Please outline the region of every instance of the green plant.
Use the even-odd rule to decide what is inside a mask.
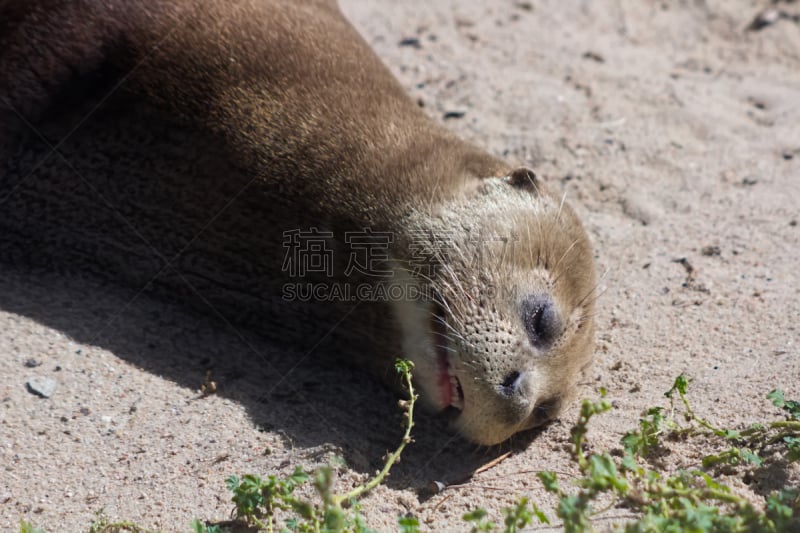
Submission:
[[[20,533],[45,533],[44,529],[37,528],[28,522],[21,519],[20,524]]]
[[[792,462],[800,460],[800,401],[785,401],[783,391],[773,390],[767,396],[773,404],[786,412],[785,420],[773,421],[765,424],[755,423],[743,431],[721,428],[696,415],[687,397],[688,380],[682,375],[675,380],[672,388],[664,394],[670,399],[672,409],[674,410],[674,395],[677,393],[685,410],[685,418],[690,425],[672,430],[684,433],[704,433],[715,437],[728,446],[718,453],[705,456],[702,464],[706,468],[720,464],[736,465],[746,463],[758,466],[762,465],[764,451],[783,443],[787,461]]]
[[[665,417],[663,408],[649,408],[637,429],[629,432],[622,439],[624,454],[622,460],[616,460],[608,453],[588,453],[584,451],[589,420],[594,416],[611,409],[601,390],[601,401],[583,401],[578,422],[571,430],[573,456],[582,473],[577,494],[571,494],[561,488],[554,472],[541,472],[539,477],[546,489],[559,497],[557,514],[563,521],[566,532],[592,531],[592,518],[604,510],[594,511],[593,504],[601,494],[612,497],[611,506],[622,505],[637,513],[641,518],[626,524],[625,532],[700,531],[729,531],[733,532],[790,531],[800,528],[798,490],[788,488],[768,496],[762,511],[702,470],[696,469],[679,471],[674,475],[666,475],[643,466],[642,460],[661,444],[661,437],[703,434],[715,437],[728,447],[720,453],[707,456],[701,461],[706,468],[721,462],[736,465],[746,463],[759,466],[764,462],[757,453],[782,441],[786,446],[787,461],[797,460],[796,445],[799,431],[797,402],[786,402],[779,391],[773,391],[769,396],[773,403],[787,412],[787,420],[755,425],[742,432],[717,427],[695,414],[686,396],[688,380],[680,375],[666,395],[670,400],[670,412]],[[674,419],[676,392],[681,401],[688,426],[680,426]]]
[[[312,476],[299,466],[292,475],[282,480],[272,475],[264,479],[254,475],[246,475],[241,478],[232,477],[227,480],[228,487],[232,492],[237,518],[243,522],[271,532],[275,530],[277,513],[287,511],[291,516],[285,520],[285,526],[279,531],[294,532],[349,532],[364,533],[369,531],[361,514],[358,499],[372,489],[382,483],[406,446],[412,442],[411,431],[414,425],[413,416],[416,398],[411,378],[412,363],[400,360],[395,364],[409,393],[409,401],[402,400],[398,403],[404,411],[405,431],[400,444],[396,450],[387,456],[384,466],[378,474],[367,482],[344,494],[333,493],[334,470],[330,467],[320,468],[313,474],[313,485],[321,503],[311,503],[296,496],[295,489],[309,480]],[[544,523],[550,522],[540,509],[526,498],[521,498],[515,506],[504,510],[504,533],[514,533],[532,524],[535,518]],[[471,524],[471,532],[495,531],[498,526],[487,518],[488,512],[480,508],[464,515],[464,521]],[[420,527],[418,519],[412,516],[402,516],[398,518],[398,529],[403,533],[419,533]],[[204,533],[211,530],[198,529],[196,525],[195,533]]]
[[[400,533],[419,533],[419,521],[416,517],[412,516],[402,516],[398,518],[398,524]]]
[[[263,478],[250,474],[241,477],[232,476],[225,482],[232,493],[237,518],[243,522],[271,532],[276,528],[276,518],[280,512],[289,512],[281,531],[304,532],[326,532],[341,531],[364,532],[369,531],[359,512],[358,498],[382,483],[408,444],[412,442],[411,431],[414,425],[413,414],[417,398],[411,378],[413,363],[398,359],[396,369],[401,375],[409,394],[409,400],[399,402],[405,418],[405,431],[400,444],[395,451],[388,455],[381,471],[370,480],[348,492],[339,495],[334,492],[335,470],[330,466],[322,467],[311,475],[301,467],[297,467],[292,475],[282,480],[273,475]],[[306,483],[310,478],[321,503],[312,503],[295,495],[295,489]],[[404,531],[412,532],[419,530],[414,518],[406,517],[400,521]]]
[[[198,519],[194,519],[190,525],[192,533],[223,533],[222,527],[218,525],[209,525],[205,524]]]
[[[612,507],[625,507],[637,517],[616,529],[627,532],[781,532],[800,531],[800,487],[786,487],[765,497],[762,505],[754,505],[712,476],[718,465],[734,468],[762,468],[775,457],[789,463],[800,460],[800,401],[786,400],[782,391],[772,390],[766,397],[784,413],[784,419],[754,424],[743,430],[724,429],[697,415],[687,397],[689,380],[681,374],[665,394],[670,406],[647,408],[635,429],[627,432],[621,440],[622,453],[590,452],[587,437],[591,419],[612,409],[603,388],[597,401],[583,400],[577,422],[570,430],[571,454],[581,475],[567,487],[554,471],[537,473],[545,489],[559,497],[555,511],[566,533],[592,531],[597,517]],[[400,402],[405,418],[405,430],[399,447],[387,457],[379,474],[347,493],[337,494],[334,489],[336,470],[330,464],[311,473],[298,466],[289,477],[246,475],[226,479],[235,507],[236,521],[209,525],[195,519],[190,525],[192,533],[219,533],[243,530],[294,532],[369,532],[358,499],[383,482],[411,439],[416,398],[411,378],[412,363],[398,360],[396,368],[409,392],[409,400]],[[468,531],[515,533],[537,522],[549,525],[549,517],[525,496],[503,511],[501,522],[479,507],[462,516]],[[667,474],[652,468],[648,462],[657,451],[666,451],[670,444],[700,436],[706,439],[703,445],[719,448],[703,457],[699,467]],[[109,521],[100,510],[88,533],[155,533],[133,523]],[[409,515],[397,518],[401,533],[420,533],[419,519]],[[312,502],[298,495],[298,488],[311,482],[318,499]],[[20,521],[20,533],[45,533],[27,522]]]
[[[96,514],[96,518],[89,527],[89,533],[158,533],[157,531],[145,528],[129,521],[111,521],[105,514],[104,509],[100,509]]]

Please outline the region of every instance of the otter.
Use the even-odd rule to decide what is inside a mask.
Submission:
[[[554,417],[573,394],[581,370],[589,364],[593,351],[595,274],[590,241],[571,207],[548,191],[531,169],[514,166],[456,137],[418,107],[340,11],[334,0],[84,0],[77,2],[11,0],[0,6],[0,262],[99,276],[173,297],[285,342],[308,342],[389,379],[392,362],[399,355],[415,362],[414,380],[426,405],[447,413],[462,436],[490,446]]]

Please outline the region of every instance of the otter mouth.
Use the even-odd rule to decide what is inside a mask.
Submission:
[[[464,407],[464,398],[463,389],[450,360],[450,353],[453,349],[449,341],[449,336],[446,331],[446,319],[441,305],[437,303],[434,307],[431,320],[431,327],[439,371],[438,382],[439,399],[444,411],[452,417],[459,415]]]

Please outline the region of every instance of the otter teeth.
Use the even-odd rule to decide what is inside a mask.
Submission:
[[[451,388],[451,399],[450,406],[458,409],[462,411],[464,406],[463,399],[463,394],[460,383],[458,379],[452,372],[450,368],[448,368],[449,379]]]

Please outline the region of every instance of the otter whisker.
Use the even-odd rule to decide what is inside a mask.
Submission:
[[[558,271],[558,268],[561,262],[578,243],[580,242],[579,239],[575,239],[572,243],[562,255],[556,263],[553,268],[553,270]]]
[[[576,268],[581,268],[580,263],[573,263],[561,269],[556,276],[552,280],[552,284],[555,286],[559,282],[562,277],[571,272]]]
[[[532,242],[532,238],[530,230],[530,221],[526,220],[525,226],[527,234],[528,239],[527,241],[529,250],[530,258],[530,263],[531,265],[535,264],[537,268],[539,266],[538,255],[536,262],[534,262],[533,254],[533,250],[531,246]],[[538,249],[536,253],[538,254]]]
[[[452,325],[451,325],[445,320],[441,317],[437,315],[433,312],[432,315],[433,319],[438,321],[438,323],[439,323],[446,327],[453,332],[453,334],[457,336],[457,338],[462,336],[461,335]],[[442,335],[447,335],[444,333],[442,333]]]
[[[450,277],[453,281],[456,286],[462,293],[465,296],[472,302],[473,298],[466,290],[463,286],[461,282],[456,275],[454,271],[444,259],[441,255],[441,253],[437,251],[437,253],[440,259],[440,263],[444,270]]]
[[[600,284],[608,273],[610,272],[610,267],[606,269],[606,270],[597,281],[590,291],[579,301],[576,307],[582,306],[587,299],[595,293]],[[596,302],[600,295],[602,295],[608,288],[602,290],[600,294],[596,295],[594,299],[589,301],[590,304]]]
[[[434,347],[447,350],[448,351],[455,353],[459,353],[458,352],[457,350],[446,345],[434,344]]]
[[[590,305],[595,303],[608,291],[609,287],[607,286],[600,291],[595,293],[594,297],[586,302],[585,305]]]

